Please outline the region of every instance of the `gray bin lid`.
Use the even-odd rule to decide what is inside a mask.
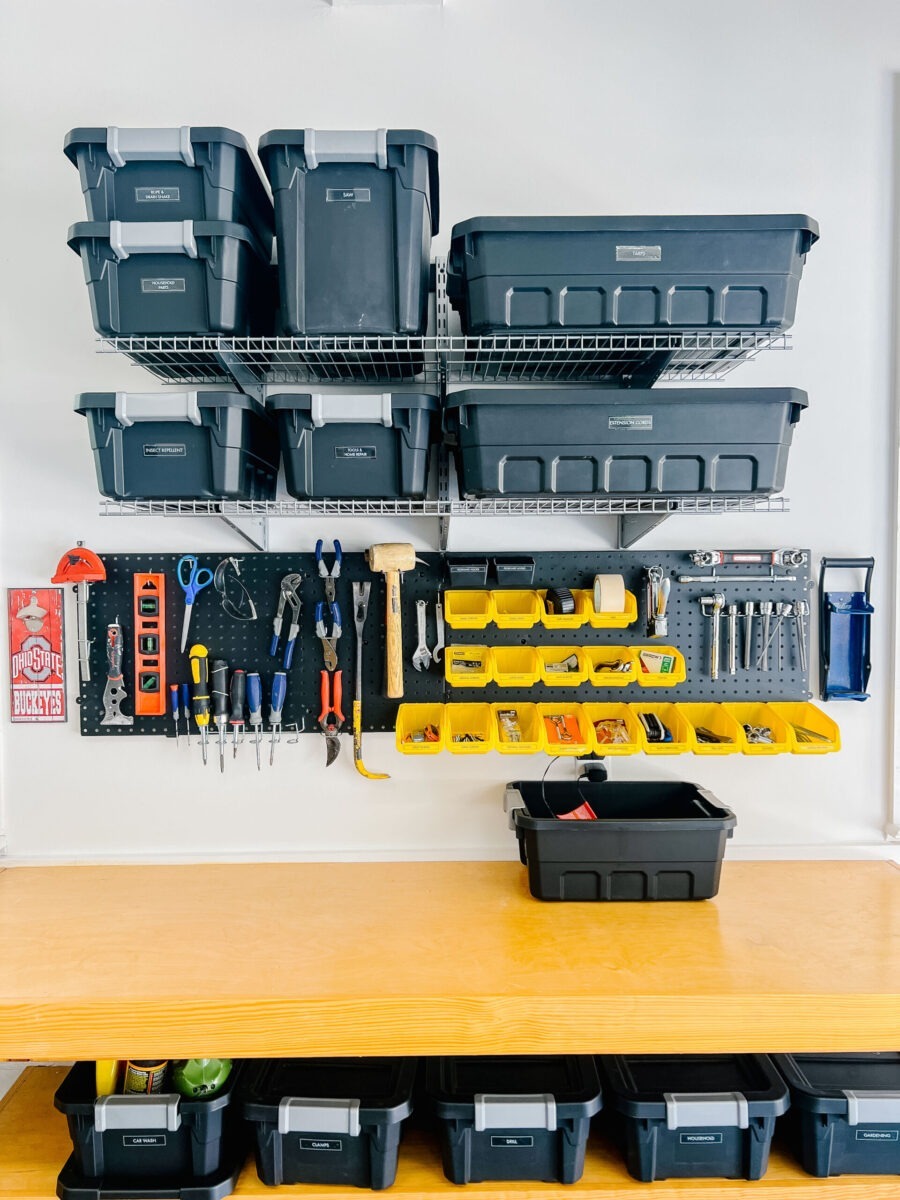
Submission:
[[[253,230],[246,226],[231,222],[208,221],[172,222],[176,225],[191,225],[194,238],[222,238],[229,237],[247,243],[256,256],[268,264],[271,260],[271,255],[263,247]],[[101,222],[81,221],[70,226],[67,235],[67,243],[74,252],[79,253],[82,244],[91,241],[110,243],[112,228],[114,224],[126,225],[133,230],[140,230],[142,222]],[[169,223],[150,222],[146,225],[163,225]]]
[[[602,1108],[602,1092],[592,1056],[510,1055],[506,1056],[446,1057],[429,1060],[426,1067],[426,1086],[438,1116],[449,1119],[477,1121],[476,1109],[487,1099],[502,1119],[503,1101],[524,1101],[527,1105],[540,1100],[551,1100],[554,1114],[559,1120],[589,1118]]]
[[[683,1105],[693,1097],[707,1101],[712,1097],[731,1097],[739,1094],[746,1103],[746,1113],[750,1118],[782,1115],[789,1107],[788,1091],[772,1060],[766,1055],[753,1054],[665,1055],[604,1055],[599,1061],[608,1104],[627,1117],[641,1119],[668,1120],[673,1105],[665,1097],[676,1097]],[[723,1119],[721,1123],[726,1126],[734,1122]],[[732,1106],[723,1103],[725,1111]]]
[[[780,230],[798,230],[809,234],[807,249],[819,238],[818,222],[804,214],[747,215],[609,216],[514,216],[475,217],[453,225],[451,232],[452,241],[477,233],[596,233],[628,231],[644,233],[665,232],[758,232]]]
[[[74,165],[77,161],[77,148],[88,145],[99,147],[105,151],[107,146],[108,132],[111,127],[75,127],[67,133],[64,140],[64,152]],[[210,143],[222,143],[234,146],[252,156],[251,148],[245,137],[239,133],[226,127],[205,127],[189,126],[191,144]]]
[[[660,389],[620,388],[562,388],[550,389],[502,388],[461,389],[448,395],[445,404],[447,410],[469,406],[517,407],[522,406],[597,406],[602,408],[620,406],[635,411],[642,405],[658,409],[663,406],[720,403],[725,407],[732,404],[792,404],[802,409],[808,406],[808,393],[796,388],[664,388]]]
[[[134,399],[135,419],[141,422],[156,419],[160,421],[189,420],[188,408],[207,409],[235,408],[251,411],[261,418],[267,419],[262,405],[252,397],[239,391],[200,391],[194,390],[182,392],[168,390],[157,393],[115,392],[81,393],[75,397],[74,411],[82,415],[99,410],[114,410],[121,407],[123,398],[127,407],[129,399]],[[159,412],[158,418],[152,415],[154,407],[158,404]]]
[[[775,1064],[791,1089],[792,1104],[812,1113],[848,1116],[851,1096],[864,1097],[868,1094],[893,1095],[892,1109],[895,1116],[900,1110],[900,1051],[830,1054],[785,1054],[772,1056]]]

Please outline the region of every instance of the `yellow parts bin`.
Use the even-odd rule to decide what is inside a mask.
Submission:
[[[839,751],[841,747],[840,731],[836,723],[812,703],[804,702],[773,702],[768,706],[791,726],[794,743],[792,750],[794,754],[821,754]]]
[[[540,666],[540,678],[545,685],[556,687],[563,686],[567,687],[578,686],[586,682],[588,677],[588,663],[583,648],[567,646],[539,646],[538,651]]]
[[[631,647],[636,659],[637,667],[636,680],[641,687],[661,687],[674,686],[686,680],[686,666],[683,654],[676,647],[659,645]],[[673,660],[670,669],[664,669],[669,659]]]
[[[491,593],[494,612],[494,621],[499,628],[530,629],[540,622],[543,609],[543,602],[535,590],[495,590]]]
[[[445,747],[450,753],[461,755],[486,753],[494,748],[494,725],[491,705],[483,703],[446,704],[445,711]]]
[[[445,592],[444,603],[444,615],[446,623],[452,628],[467,629],[483,629],[493,622],[494,616],[492,597],[490,591],[450,589]]]
[[[500,687],[518,688],[531,687],[541,680],[541,662],[537,649],[531,646],[494,646],[492,651],[493,680]]]
[[[681,705],[670,703],[635,703],[633,707],[634,714],[640,723],[642,714],[651,714],[657,718],[671,735],[672,741],[652,742],[644,729],[644,752],[649,755],[669,755],[689,753],[695,751],[696,745],[693,726],[683,713]]]
[[[535,754],[545,749],[545,740],[544,724],[537,705],[530,703],[491,704],[494,723],[494,747],[500,754]]]
[[[597,612],[594,607],[593,591],[578,588],[575,593],[577,613],[581,616],[582,622],[596,629],[624,629],[637,621],[638,615],[637,599],[633,593],[625,590],[624,609],[620,612]]]
[[[572,593],[575,604],[575,611],[571,613],[561,613],[550,611],[547,604],[547,589],[539,589],[537,594],[540,600],[541,611],[540,622],[547,629],[578,629],[585,623],[585,615],[578,611],[578,595],[576,591]]]
[[[551,755],[563,755],[580,756],[588,754],[593,748],[592,730],[582,705],[575,703],[542,703],[537,706],[544,726],[545,744],[546,752]]]
[[[395,734],[397,749],[404,754],[435,754],[444,750],[445,731],[447,706],[443,704],[429,703],[418,704],[412,703],[399,705]]]
[[[603,755],[632,755],[644,750],[644,739],[642,726],[631,707],[623,703],[591,703],[584,705],[584,713],[591,728],[592,748],[596,753]]]
[[[596,687],[617,687],[626,686],[635,682],[637,676],[638,668],[635,651],[627,646],[584,646],[583,653],[588,665],[588,681]]]
[[[763,703],[727,703],[722,706],[742,727],[744,738],[741,750],[746,755],[770,755],[791,752],[794,747],[794,736],[790,724],[770,706]]]
[[[491,681],[492,675],[493,652],[488,646],[471,646],[451,645],[446,647],[444,656],[445,678],[452,687],[483,687]]]
[[[717,756],[742,753],[744,746],[744,734],[741,725],[723,705],[716,703],[678,703],[678,710],[692,726],[695,743],[693,748],[694,754]]]

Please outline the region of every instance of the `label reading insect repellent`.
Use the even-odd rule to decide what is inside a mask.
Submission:
[[[155,278],[141,278],[141,289],[143,293],[183,293],[186,289],[186,282],[184,278],[159,277]]]
[[[144,457],[159,458],[166,458],[185,457],[187,453],[187,448],[185,444],[163,443],[149,443],[144,445],[143,450]]]
[[[661,245],[616,245],[616,262],[660,262],[662,257]]]
[[[180,202],[180,188],[176,186],[142,186],[135,188],[135,199],[137,203],[154,202]]]

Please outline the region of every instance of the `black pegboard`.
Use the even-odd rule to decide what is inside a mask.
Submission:
[[[752,567],[720,567],[720,584],[677,584],[678,574],[708,575],[710,571],[692,567],[687,552],[607,551],[535,553],[535,586],[590,587],[595,573],[622,573],[628,589],[638,597],[639,621],[627,629],[509,630],[490,625],[483,631],[445,629],[446,644],[647,645],[642,583],[644,566],[659,563],[672,579],[667,644],[676,645],[686,657],[687,681],[671,688],[610,687],[549,688],[540,683],[529,689],[451,688],[444,682],[443,662],[420,674],[411,667],[417,641],[415,600],[428,600],[428,646],[436,644],[434,601],[448,584],[442,555],[422,553],[424,562],[403,577],[404,702],[537,701],[804,700],[809,698],[808,672],[800,670],[796,636],[786,623],[770,650],[770,672],[740,668],[734,677],[724,671],[727,622],[722,618],[722,668],[717,682],[708,676],[710,620],[702,615],[698,598],[719,589],[730,603],[751,600],[792,601],[810,597],[808,566],[789,570],[796,580],[729,582],[730,576],[753,573]],[[259,620],[247,624],[226,616],[213,586],[202,591],[195,605],[189,641],[205,643],[211,654],[248,671],[258,670],[263,679],[265,717],[273,672],[282,664],[268,654],[280,578],[294,571],[303,575],[301,626],[288,684],[283,722],[317,732],[322,651],[314,630],[314,607],[325,595],[312,554],[245,554],[241,560],[242,577],[257,605]],[[168,683],[189,680],[188,659],[179,649],[184,603],[175,573],[179,555],[102,555],[108,580],[91,588],[89,607],[92,681],[81,688],[81,734],[123,736],[173,734],[172,718],[139,718],[131,727],[101,727],[106,670],[105,629],[118,616],[125,634],[125,713],[133,712],[134,683],[132,574],[137,571],[161,571],[166,574]],[[365,579],[372,583],[364,648],[363,705],[364,728],[369,731],[393,730],[398,702],[384,698],[384,580],[369,571],[363,554],[346,552],[337,590],[345,627],[337,649],[344,682],[343,710],[349,730],[354,686],[355,652],[351,582]],[[210,554],[200,564],[213,570],[218,559]],[[757,617],[753,645],[759,647],[761,626]],[[743,646],[743,622],[739,620],[739,645]]]

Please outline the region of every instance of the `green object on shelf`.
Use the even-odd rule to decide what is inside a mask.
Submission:
[[[211,1097],[219,1093],[225,1085],[232,1071],[233,1064],[231,1059],[193,1059],[174,1062],[172,1069],[172,1084],[181,1095],[190,1098]]]

